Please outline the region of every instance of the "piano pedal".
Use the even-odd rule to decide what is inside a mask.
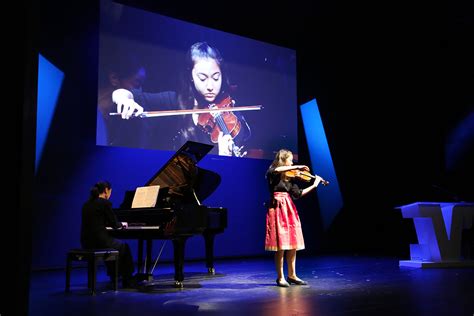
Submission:
[[[208,268],[208,274],[211,275],[215,275],[215,268],[211,267],[212,268]]]
[[[183,288],[184,286],[183,282],[181,281],[175,281],[174,286],[176,288]]]
[[[153,281],[153,274],[149,273],[137,273],[136,276],[137,281],[142,282],[149,282]]]

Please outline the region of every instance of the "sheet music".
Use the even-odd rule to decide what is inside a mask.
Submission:
[[[132,204],[132,208],[155,207],[156,204],[159,191],[160,185],[153,185],[151,186],[139,187],[136,189]]]

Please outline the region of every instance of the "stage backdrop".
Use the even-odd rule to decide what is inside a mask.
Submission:
[[[126,190],[132,190],[139,186],[143,186],[172,155],[175,151],[97,145],[97,112],[100,30],[99,6],[58,6],[45,2],[42,6],[42,30],[40,36],[40,60],[39,82],[47,83],[48,89],[40,89],[38,100],[38,116],[40,131],[37,146],[33,219],[32,269],[62,267],[67,249],[80,246],[81,205],[87,200],[90,189],[96,181],[106,179],[113,184],[112,202],[114,207],[119,207]],[[269,196],[264,175],[271,161],[272,151],[283,145],[296,151],[297,108],[295,90],[292,90],[290,98],[293,106],[288,113],[278,111],[280,116],[289,114],[289,124],[292,134],[287,143],[281,141],[281,135],[275,135],[275,146],[267,146],[270,153],[263,159],[243,158],[208,155],[197,166],[219,173],[222,181],[216,191],[202,203],[207,206],[228,208],[228,227],[215,239],[215,258],[224,257],[273,255],[264,251],[266,202]],[[204,259],[204,241],[200,235],[189,239],[186,246],[186,259]],[[172,244],[168,243],[162,255],[162,260],[172,260]],[[314,235],[309,228],[307,234],[308,252],[319,243],[311,241]],[[313,208],[311,218],[317,218],[317,203],[313,203]],[[156,241],[154,256],[158,254],[160,241]],[[135,256],[136,241],[129,241]],[[284,52],[292,52],[288,49],[278,48]],[[308,225],[315,226],[309,219]]]

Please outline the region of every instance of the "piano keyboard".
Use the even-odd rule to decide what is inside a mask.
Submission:
[[[160,226],[129,226],[126,228],[121,229],[123,230],[156,230],[160,228]],[[106,230],[113,230],[113,228],[111,227],[106,227]]]

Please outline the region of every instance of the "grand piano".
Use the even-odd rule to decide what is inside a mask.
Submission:
[[[215,274],[213,250],[215,235],[223,232],[227,225],[227,209],[222,207],[208,207],[200,203],[213,193],[220,183],[221,178],[217,173],[198,167],[197,163],[214,147],[210,145],[189,141],[184,144],[152,178],[144,186],[160,185],[159,192],[155,207],[145,208],[131,208],[135,190],[127,191],[120,207],[113,210],[119,221],[128,223],[128,228],[108,231],[112,236],[122,239],[138,239],[138,268],[143,267],[143,246],[146,241],[145,271],[138,274],[140,278],[149,282],[153,279],[151,267],[152,263],[152,243],[154,239],[172,240],[174,253],[174,286],[183,288],[184,273],[183,273],[185,245],[187,238],[196,235],[204,236],[206,265],[209,274]]]

